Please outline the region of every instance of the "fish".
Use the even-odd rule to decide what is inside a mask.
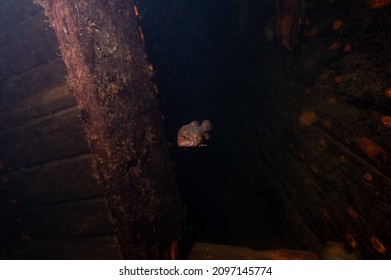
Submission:
[[[204,143],[204,139],[207,140],[209,139],[209,133],[213,127],[212,123],[208,120],[204,120],[201,124],[197,121],[193,121],[189,124],[183,126],[179,129],[177,139],[178,146],[186,148],[190,147],[207,146]]]

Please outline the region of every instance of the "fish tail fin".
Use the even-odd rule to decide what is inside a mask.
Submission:
[[[204,120],[201,124],[201,125],[205,130],[207,132],[211,131],[213,127],[212,123],[210,122],[212,121],[210,121],[206,119],[207,120]]]

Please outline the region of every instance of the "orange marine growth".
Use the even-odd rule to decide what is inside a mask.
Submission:
[[[319,211],[322,217],[324,223],[327,224],[325,223],[329,223],[333,220],[332,219],[329,213],[325,208],[321,207],[320,206]]]
[[[323,124],[324,127],[330,129],[332,126],[332,122],[329,120],[323,120],[322,124]]]
[[[325,81],[328,80],[329,76],[328,73],[323,73],[322,75],[321,73],[320,79],[321,81]]]
[[[366,137],[362,136],[355,138],[356,143],[357,143],[361,150],[365,152],[370,159],[379,163],[381,159],[386,161],[388,157],[386,151],[382,148],[380,147],[370,139]]]
[[[363,175],[363,176],[366,181],[368,182],[372,182],[373,180],[373,175],[371,173],[367,172]]]
[[[344,51],[347,53],[351,51],[352,49],[352,47],[350,43],[346,42],[344,46]]]
[[[341,43],[340,41],[336,41],[334,42],[330,45],[328,49],[331,51],[333,51],[337,50],[341,47]]]
[[[339,19],[335,21],[334,22],[332,26],[333,29],[336,30],[340,29],[341,28],[343,24],[342,20]]]
[[[304,126],[311,126],[317,120],[317,116],[315,112],[310,111],[306,111],[302,113],[299,118],[299,123]]]
[[[351,217],[356,221],[358,221],[360,217],[360,216],[353,208],[349,206],[346,210],[348,215]]]
[[[337,100],[335,96],[331,96],[333,97],[330,97],[327,103],[331,105],[336,105],[337,104]]]
[[[386,97],[391,98],[391,88],[387,88],[389,89],[386,89],[385,93]]]
[[[346,233],[346,241],[352,249],[356,249],[358,246],[358,245],[353,236],[351,233]]]
[[[140,37],[141,40],[144,45],[144,35],[142,31],[141,27],[139,27]]]
[[[384,116],[381,116],[380,120],[383,125],[388,128],[391,128],[391,116],[387,116],[383,115]]]
[[[391,0],[369,0],[369,3],[368,4],[369,8],[374,8],[374,9],[378,8],[382,8],[387,5],[391,4]]]
[[[338,84],[341,84],[343,81],[342,77],[338,76],[337,76],[334,78],[334,82]]]
[[[175,241],[172,241],[170,249],[170,256],[172,260],[178,260],[179,258],[179,251],[178,244],[177,240],[173,240]]]
[[[148,74],[151,76],[155,75],[154,74],[154,69],[152,65],[153,64],[148,64],[147,69]]]
[[[377,251],[382,254],[385,254],[387,250],[385,246],[374,236],[371,236],[371,241],[372,245],[376,251]]]
[[[137,5],[132,6],[134,7],[134,11],[137,18],[139,15],[138,10],[136,6]]]
[[[315,38],[318,34],[318,30],[315,28],[311,28],[304,31],[304,36],[308,38]]]

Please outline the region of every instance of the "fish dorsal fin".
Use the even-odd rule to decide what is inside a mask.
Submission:
[[[191,122],[190,125],[197,126],[197,127],[201,125],[200,124],[198,121],[195,120]]]

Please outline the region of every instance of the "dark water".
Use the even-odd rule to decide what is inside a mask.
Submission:
[[[261,37],[247,29],[244,35],[239,32],[239,11],[236,1],[159,1],[136,1],[141,13],[140,23],[144,31],[146,48],[150,61],[157,70],[154,79],[158,87],[161,105],[165,116],[167,133],[172,145],[172,155],[175,161],[178,181],[188,211],[189,233],[194,241],[203,241],[228,244],[243,245],[259,249],[283,247],[278,218],[278,205],[271,194],[263,183],[256,164],[249,155],[253,152],[248,148],[247,141],[251,136],[251,123],[248,119],[243,101],[253,89],[251,73],[254,72],[255,63],[251,50],[256,42]],[[210,118],[214,126],[208,146],[195,149],[183,149],[176,147],[176,133],[181,126],[195,120],[201,121]],[[259,31],[258,26],[265,20],[256,16],[248,25]],[[257,15],[267,14],[268,11],[256,10]]]

